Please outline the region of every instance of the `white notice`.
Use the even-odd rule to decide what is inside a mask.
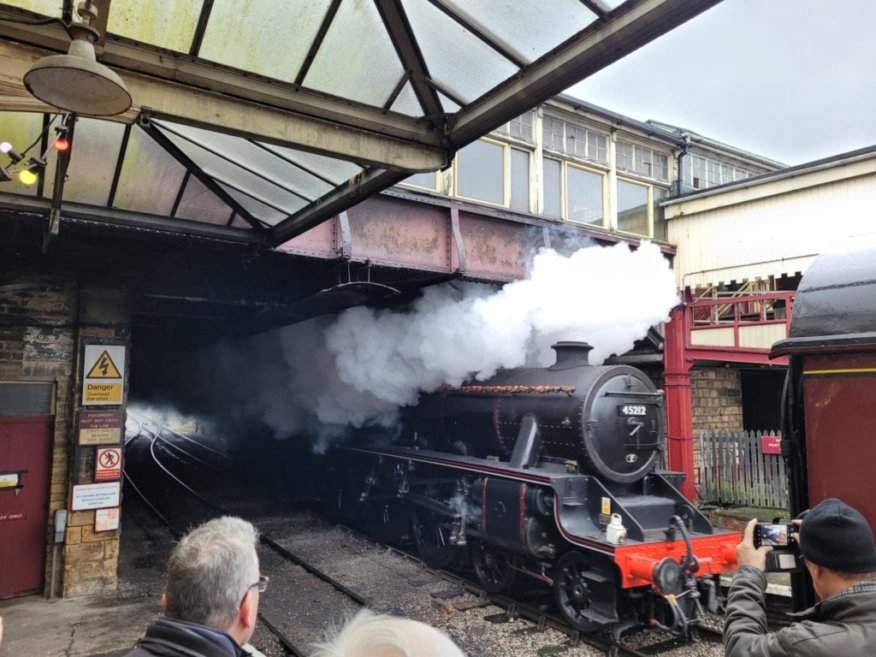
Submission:
[[[120,505],[120,500],[121,482],[106,483],[79,485],[73,485],[72,506],[72,510],[77,511],[112,507],[116,507]]]

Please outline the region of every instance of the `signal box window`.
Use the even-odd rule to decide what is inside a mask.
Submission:
[[[567,170],[568,202],[568,220],[601,226],[603,226],[603,176],[577,167],[569,166]]]
[[[552,218],[560,218],[562,205],[562,165],[560,161],[546,158],[543,161],[544,193],[544,216]]]
[[[479,140],[465,147],[458,152],[456,178],[458,195],[473,199],[499,204],[504,204],[504,174],[503,170],[504,154],[504,148],[501,144]]]
[[[402,183],[432,190],[436,190],[436,178],[437,176],[435,172],[428,172],[422,173],[415,174],[405,179]]]
[[[645,236],[650,236],[649,221],[649,187],[621,180],[618,180],[617,187],[618,224],[618,230]]]
[[[529,152],[512,147],[511,152],[511,192],[510,205],[512,210],[520,212],[530,212],[530,168],[529,164],[530,160]]]
[[[666,241],[667,237],[667,223],[665,219],[663,209],[658,204],[668,196],[668,189],[654,186],[652,189],[652,206],[653,228],[653,238]]]

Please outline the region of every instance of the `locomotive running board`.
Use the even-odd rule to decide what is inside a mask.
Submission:
[[[363,447],[340,446],[339,449],[370,455],[409,460],[477,474],[548,486],[554,490],[554,515],[557,526],[565,539],[571,543],[610,555],[614,555],[614,548],[604,542],[604,529],[576,514],[577,518],[569,521],[569,507],[580,509],[578,497],[565,495],[563,491],[571,491],[582,484],[586,486],[593,477],[576,473],[569,473],[559,469],[555,471],[540,468],[536,470],[513,467],[504,462],[467,456],[455,455],[450,460],[444,453],[421,449],[398,447]],[[567,510],[562,512],[564,506]]]
[[[651,543],[635,517],[631,515],[623,500],[619,499],[596,478],[588,475],[568,472],[557,463],[557,470],[542,468],[516,468],[505,462],[468,456],[454,455],[449,459],[446,453],[414,448],[398,447],[366,447],[338,446],[342,450],[375,456],[408,460],[447,468],[459,471],[550,487],[554,492],[553,512],[557,527],[564,539],[573,544],[614,556],[615,546],[606,542],[604,527],[594,521],[581,501],[587,499],[599,501],[603,516],[618,512],[629,531],[628,541],[625,545],[628,550],[631,545]],[[653,473],[647,476],[661,480],[659,486],[668,497],[683,501],[683,496],[669,480],[660,473]],[[712,528],[714,534],[736,534]],[[703,533],[699,533],[693,539],[696,543]]]
[[[537,469],[538,475],[534,469],[513,467],[504,462],[474,457],[453,455],[452,459],[447,458],[446,453],[411,448],[397,447],[373,447],[365,448],[340,445],[340,449],[367,454],[401,458],[419,462],[433,464],[460,470],[548,485],[558,478],[575,478],[581,475],[558,470],[556,473],[542,468]]]

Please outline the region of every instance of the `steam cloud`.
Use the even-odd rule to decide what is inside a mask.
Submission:
[[[634,252],[625,245],[582,248],[568,257],[546,249],[535,255],[529,277],[498,289],[478,284],[448,284],[426,289],[409,312],[353,307],[336,317],[319,319],[271,331],[242,342],[226,343],[198,357],[206,380],[228,383],[222,392],[209,391],[210,404],[244,417],[258,417],[280,437],[306,432],[319,435],[323,441],[367,423],[390,424],[400,406],[414,403],[421,391],[431,391],[443,384],[458,385],[468,378],[487,379],[500,368],[550,365],[555,358],[550,346],[558,340],[580,340],[592,343],[591,363],[599,363],[612,354],[624,353],[655,324],[666,320],[677,299],[674,276],[658,247],[646,242]]]

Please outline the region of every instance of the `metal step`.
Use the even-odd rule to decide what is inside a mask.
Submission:
[[[587,570],[582,573],[583,579],[590,583],[597,584],[605,584],[611,580],[610,576],[602,573],[601,571]]]
[[[592,608],[590,608],[581,612],[581,616],[592,622],[602,624],[610,624],[618,621],[618,616],[616,612],[611,615],[607,615],[600,610]]]

